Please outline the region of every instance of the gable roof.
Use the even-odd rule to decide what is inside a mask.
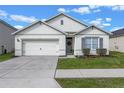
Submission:
[[[94,25],[92,25],[86,28],[87,29],[81,30],[81,31],[76,33],[75,35],[77,35],[81,33],[82,32],[83,32],[88,29],[92,27],[96,27],[94,28],[98,29],[103,32],[109,35],[112,35],[112,33],[110,33]]]
[[[116,30],[110,33],[114,34],[110,37],[115,37],[124,36],[124,28]]]
[[[88,27],[88,25],[87,25],[84,23],[83,23],[77,19],[74,18],[66,14],[62,13],[61,13],[57,15],[52,17],[44,22],[48,22],[53,19],[59,16],[63,15],[75,21],[76,22],[80,23],[80,24],[85,26]]]
[[[0,19],[0,22],[5,25],[13,29],[13,30],[17,30],[17,29],[6,22]]]
[[[29,28],[34,25],[40,22],[41,21],[36,21],[32,23],[32,24],[21,29],[16,31],[17,32],[12,33],[12,35],[14,35],[28,28]]]
[[[19,30],[11,34],[14,35],[25,30],[26,29],[27,29],[39,23],[42,23],[47,26],[65,35],[67,34],[51,26],[44,22],[40,21],[36,21],[31,24],[32,25],[26,26],[26,27]]]

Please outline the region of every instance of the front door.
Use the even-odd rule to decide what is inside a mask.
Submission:
[[[72,43],[72,38],[67,38],[66,41],[66,51],[67,55],[72,55],[73,54]]]

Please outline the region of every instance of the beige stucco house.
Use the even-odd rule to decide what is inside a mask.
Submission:
[[[29,26],[28,26],[12,34],[15,35],[15,56],[29,56],[48,55],[55,55],[59,56],[74,55],[76,56],[83,55],[82,50],[84,48],[90,48],[91,50],[90,54],[92,55],[96,55],[96,49],[99,48],[106,48],[107,50],[107,54],[109,54],[109,37],[110,33],[103,30],[93,25],[91,26],[89,26],[74,18],[66,14],[61,13],[57,15],[45,21],[46,22],[38,21],[33,23]]]
[[[14,36],[13,36],[10,34],[14,32],[18,30],[6,22],[0,19],[0,54],[2,54],[14,51]]]
[[[112,32],[113,34],[110,39],[110,50],[113,51],[124,52],[124,29],[120,29]]]

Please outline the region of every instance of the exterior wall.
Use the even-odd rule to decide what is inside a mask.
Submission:
[[[83,25],[67,17],[63,15],[62,15],[60,16],[59,16],[47,22],[48,24],[64,32],[78,32],[86,28],[87,27]],[[60,24],[62,19],[64,24],[62,25]]]
[[[7,49],[7,52],[11,52],[14,51],[14,36],[11,35],[11,32],[12,34],[15,30],[7,26],[1,22],[0,23],[0,54],[2,54],[2,50],[1,46],[2,46],[6,47],[4,48]]]
[[[107,34],[94,27],[92,28],[94,29],[90,28],[88,29],[80,33],[81,34],[85,34],[94,35],[98,34],[96,35],[105,35]]]
[[[109,35],[108,35],[103,32],[98,30],[99,29],[95,29],[91,30],[93,29],[89,29],[83,32],[78,35],[75,36],[75,42],[74,51],[74,55],[83,55],[82,50],[82,44],[81,46],[82,42],[82,38],[85,37],[98,37],[101,38],[99,37],[103,38],[103,48],[106,48],[108,51],[107,52],[107,56],[109,54]],[[96,55],[96,50],[91,50],[91,55]]]
[[[17,33],[22,35],[27,34],[34,35],[34,34],[36,35],[43,34],[41,35],[45,34],[43,35],[48,34],[59,34],[59,35],[63,34],[49,27],[42,23],[40,24],[41,23],[37,24],[29,28],[24,30],[24,31]]]
[[[110,51],[113,51],[124,52],[124,36],[119,36],[121,37],[110,38]]]
[[[53,32],[53,28],[52,30],[51,28],[44,25],[39,26],[41,25],[37,25],[31,28],[21,32],[16,35],[15,36],[15,56],[22,56],[22,41],[25,39],[32,39],[30,40],[35,39],[41,40],[44,39],[58,39],[59,41],[59,55],[61,56],[65,56],[66,54],[66,44],[65,46],[66,40],[65,42],[66,38],[65,40],[66,36],[65,35],[55,30]]]

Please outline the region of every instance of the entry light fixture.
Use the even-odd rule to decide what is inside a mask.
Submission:
[[[19,38],[18,40],[17,38],[17,42],[20,42]]]

